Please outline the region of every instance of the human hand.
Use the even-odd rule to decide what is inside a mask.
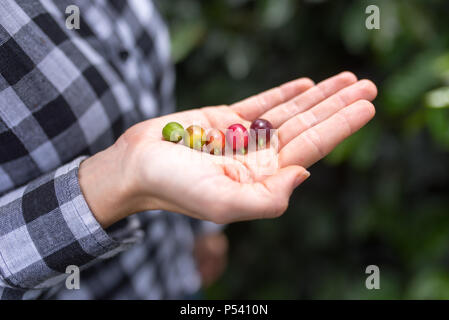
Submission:
[[[329,153],[342,141],[365,125],[375,114],[374,106],[369,102],[377,96],[376,86],[369,80],[358,81],[352,73],[344,72],[315,85],[310,79],[299,79],[230,106],[207,107],[173,114],[139,123],[128,130],[111,148],[85,161],[80,168],[80,183],[89,205],[102,225],[107,226],[133,213],[148,210],[159,209],[177,212],[196,218],[221,223],[264,218],[278,217],[287,209],[289,198],[293,190],[310,176],[306,169]],[[192,150],[182,145],[161,140],[161,131],[167,122],[176,121],[186,127],[192,124],[200,124],[205,128],[216,128],[224,130],[233,123],[241,123],[247,127],[256,118],[268,119],[278,131],[279,143],[279,167],[275,173],[268,176],[258,175],[253,165],[248,162],[248,157],[240,156],[226,159]],[[254,153],[262,158],[273,156],[273,149],[268,149]]]

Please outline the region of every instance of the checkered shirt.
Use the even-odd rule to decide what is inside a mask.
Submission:
[[[80,190],[78,172],[80,161],[108,147],[130,126],[147,118],[173,112],[173,91],[174,77],[170,61],[168,33],[153,3],[147,0],[0,0],[0,298],[5,299],[148,299],[181,298],[196,292],[200,286],[200,279],[192,257],[193,240],[198,233],[215,229],[215,225],[197,221],[178,214],[163,212],[145,212],[123,220],[105,231],[96,221]],[[66,28],[66,7],[74,4],[80,8],[81,25],[79,30]],[[80,290],[69,290],[66,285],[67,267],[72,265],[80,267]]]

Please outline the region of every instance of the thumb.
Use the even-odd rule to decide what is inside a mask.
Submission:
[[[294,189],[297,187],[310,177],[310,174],[304,167],[292,165],[281,169],[275,174],[267,178],[264,183],[271,193],[281,195],[288,200]]]

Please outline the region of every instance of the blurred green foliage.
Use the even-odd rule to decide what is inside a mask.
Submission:
[[[177,63],[177,98],[180,109],[209,105],[228,104],[300,76],[309,76],[317,82],[343,70],[351,70],[361,78],[369,78],[378,85],[377,116],[369,125],[338,147],[331,155],[311,169],[312,178],[297,190],[292,198],[288,212],[281,219],[233,224],[226,229],[231,241],[230,263],[225,276],[206,293],[208,298],[283,298],[404,299],[449,298],[449,23],[449,2],[445,0],[298,1],[290,0],[206,0],[202,1],[172,0],[158,3],[170,26],[173,45],[173,57]],[[368,291],[365,287],[365,268],[371,264],[379,265],[381,273],[381,290]],[[381,30],[366,30],[365,25],[365,8],[371,4],[379,5],[381,15]]]

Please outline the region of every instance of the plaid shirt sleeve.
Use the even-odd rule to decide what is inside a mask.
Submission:
[[[38,178],[25,186],[0,197],[0,285],[4,298],[11,289],[22,291],[33,289],[45,289],[56,285],[66,278],[66,268],[71,265],[79,266],[81,269],[124,250],[142,238],[137,220],[130,219],[125,227],[120,229],[120,236],[115,238],[113,233],[109,234],[98,224],[88,206],[80,190],[78,179],[78,166],[85,157],[80,157],[50,173]],[[37,293],[32,290],[30,294]]]
[[[113,256],[142,239],[143,235],[137,217],[126,219],[116,230],[103,230],[94,217],[81,193],[78,181],[78,166],[85,157],[107,147],[122,131],[140,119],[137,115],[155,112],[153,98],[163,96],[158,94],[149,95],[150,90],[131,91],[138,85],[127,85],[137,82],[133,72],[126,72],[133,61],[145,60],[139,58],[145,50],[133,51],[131,57],[122,63],[109,61],[121,59],[108,55],[122,50],[105,50],[103,44],[116,48],[114,40],[103,39],[90,29],[88,19],[101,22],[94,13],[110,6],[98,7],[86,1],[79,1],[86,18],[79,32],[65,30],[64,9],[71,1],[0,1],[0,297],[4,299],[29,298],[37,297],[43,292],[63,284],[67,276],[66,268],[71,265],[86,268],[102,260]],[[117,8],[110,8],[130,15],[130,9],[121,2],[114,2]],[[140,25],[135,23],[136,34],[146,34]],[[160,85],[155,87],[164,89],[164,81],[157,81]]]
[[[0,297],[4,299],[30,299],[43,296],[63,285],[67,275],[65,271],[68,266],[75,265],[83,269],[115,255],[142,239],[144,235],[137,217],[127,219],[111,229],[103,230],[94,217],[81,193],[78,181],[78,166],[84,158],[111,145],[121,133],[136,122],[173,111],[172,90],[174,81],[169,56],[168,35],[151,1],[95,0],[0,0]],[[65,8],[76,3],[81,9],[81,30],[68,30],[65,26]],[[211,231],[218,227],[210,223],[191,219],[195,235]]]

